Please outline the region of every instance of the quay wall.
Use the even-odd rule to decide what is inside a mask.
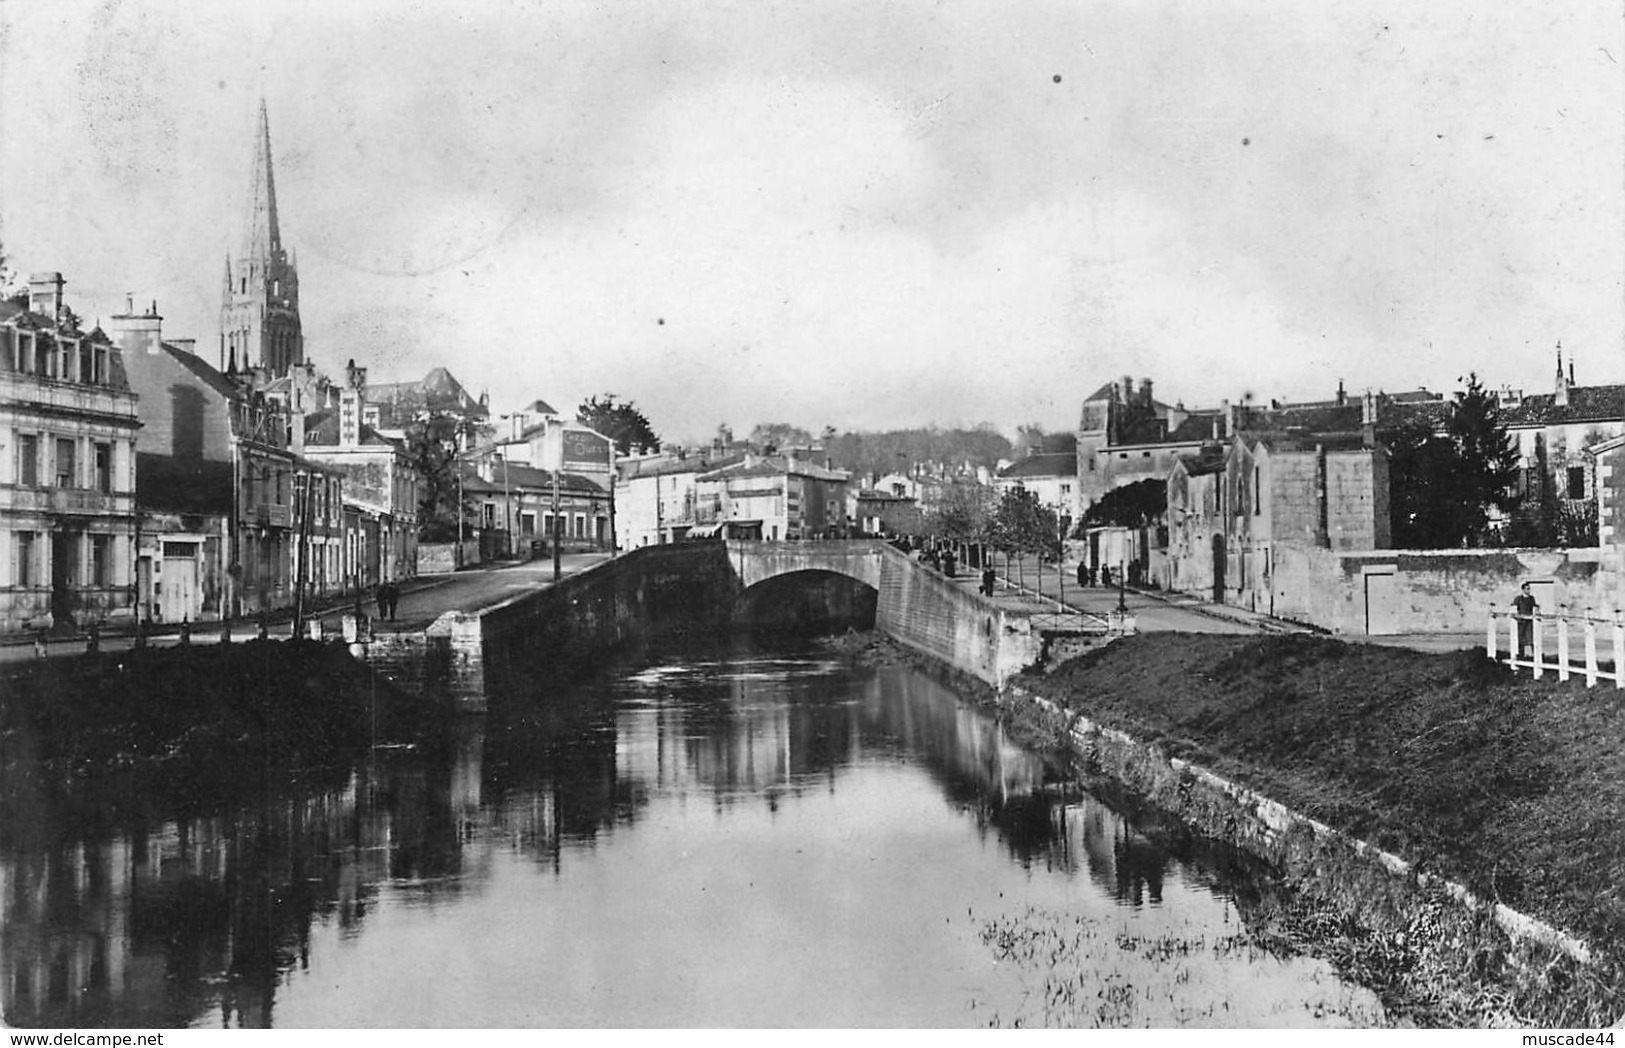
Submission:
[[[933,571],[923,569],[899,551],[888,548],[881,552],[879,594],[875,627],[908,647],[999,689],[1008,679],[1037,662],[1042,650],[1042,633],[1033,629],[1028,616],[1010,612]]]
[[[816,550],[767,549],[759,543],[700,542],[638,548],[547,586],[474,613],[448,612],[423,632],[378,635],[367,650],[368,661],[410,691],[446,693],[459,710],[484,711],[489,694],[522,694],[577,675],[608,652],[683,633],[714,634],[741,627],[833,628],[841,623],[875,627],[910,648],[996,688],[1040,659],[1044,640],[1025,614],[1010,611],[879,543],[863,550],[833,549],[822,559]]]
[[[592,567],[547,588],[518,596],[476,615],[485,684],[525,687],[565,679],[583,670],[602,654],[637,643],[684,633],[714,633],[727,628],[739,587],[721,542],[642,547]]]
[[[1063,708],[1015,683],[998,691],[995,701],[1007,714],[1060,741],[1084,776],[1112,783],[1202,835],[1231,844],[1274,865],[1288,880],[1315,891],[1383,940],[1415,952],[1414,977],[1431,992],[1488,1007],[1497,978],[1546,992],[1554,985],[1574,985],[1579,996],[1599,978],[1594,951],[1588,942],[1499,902],[1480,897],[1461,884],[1423,870],[1399,856],[1337,830],[1190,761],[1170,755],[1162,747]]]
[[[1544,613],[1580,613],[1589,608],[1604,616],[1618,606],[1611,572],[1604,571],[1602,551],[1593,548],[1569,549],[1387,550],[1341,551],[1279,543],[1275,547],[1272,606],[1255,609],[1345,635],[1483,632],[1490,608],[1507,611],[1522,582],[1529,581]]]

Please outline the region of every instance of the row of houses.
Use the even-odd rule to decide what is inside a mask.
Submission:
[[[225,262],[217,359],[207,360],[194,339],[166,338],[156,302],[140,311],[128,299],[123,311],[87,330],[67,302],[60,272],[31,275],[26,290],[0,302],[0,633],[151,622],[198,622],[275,611],[305,597],[356,593],[415,572],[420,478],[402,441],[384,435],[366,421],[365,370],[351,366],[342,382],[330,382],[305,361],[296,266],[280,238],[266,116],[262,105],[243,237]]]
[[[814,462],[804,450],[771,455],[720,447],[695,451],[675,450],[621,460],[615,478],[615,543],[623,549],[712,537],[756,538],[770,541],[846,537],[854,531],[849,504],[851,474]]]
[[[26,301],[0,301],[0,546],[0,632],[134,622],[201,622],[289,607],[297,597],[356,592],[414,573],[419,478],[404,447],[360,422],[361,386],[317,388],[312,369],[296,366],[272,380],[265,369],[221,371],[201,358],[190,340],[165,340],[157,305],[113,316],[109,327],[84,331],[63,298],[65,280],[55,272],[32,276]]]
[[[1032,454],[1001,471],[999,486],[1025,486],[1054,508],[1077,519],[1109,492],[1143,480],[1166,487],[1166,514],[1126,542],[1113,542],[1109,560],[1132,559],[1146,578],[1167,587],[1350,633],[1479,627],[1471,621],[1521,574],[1545,589],[1545,605],[1601,606],[1618,601],[1609,554],[1621,510],[1609,497],[1625,470],[1610,463],[1625,450],[1625,385],[1580,386],[1559,352],[1551,392],[1528,394],[1506,387],[1495,393],[1498,415],[1518,453],[1517,507],[1501,522],[1504,548],[1498,551],[1395,551],[1386,437],[1406,425],[1441,432],[1451,407],[1441,395],[1424,390],[1350,397],[1340,388],[1326,401],[1221,404],[1216,410],[1190,410],[1156,400],[1149,380],[1108,383],[1083,402],[1075,454]],[[1571,518],[1589,522],[1596,535],[1574,550],[1507,550],[1523,522],[1556,504]],[[1082,552],[1091,565],[1102,558],[1093,541]]]

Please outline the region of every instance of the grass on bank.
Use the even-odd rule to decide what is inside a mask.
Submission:
[[[1124,639],[1023,683],[1029,690],[1244,783],[1299,811],[1469,886],[1475,892],[1546,920],[1618,957],[1625,930],[1625,698],[1616,689],[1517,677],[1475,652],[1435,655],[1303,635],[1248,637],[1159,633]]]

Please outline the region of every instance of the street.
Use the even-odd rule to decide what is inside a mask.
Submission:
[[[538,560],[476,568],[454,573],[404,579],[395,621],[378,623],[376,603],[369,594],[362,607],[378,631],[397,632],[424,628],[448,610],[473,611],[493,605],[521,592],[546,587],[553,583],[551,557]],[[336,636],[341,632],[343,615],[354,607],[325,598],[310,616],[321,620],[325,636]],[[609,558],[607,553],[568,553],[561,557],[561,576],[569,576]],[[86,652],[85,637],[51,639],[46,646],[46,657],[76,655]],[[0,644],[0,663],[22,662],[39,657],[33,643]],[[193,624],[189,643],[212,644],[221,642],[224,628],[217,621]],[[259,622],[246,618],[231,622],[231,640],[237,643],[258,637]],[[117,634],[102,637],[99,649],[107,652],[128,651],[136,645],[133,635]],[[285,612],[266,626],[268,637],[286,639],[292,635],[293,624]],[[154,646],[173,646],[180,643],[178,627],[170,623],[147,641]]]

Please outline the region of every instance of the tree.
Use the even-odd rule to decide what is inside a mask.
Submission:
[[[1509,439],[1495,399],[1472,374],[1465,389],[1456,395],[1441,435],[1422,422],[1406,422],[1384,434],[1390,453],[1390,504],[1393,541],[1401,548],[1456,548],[1485,543],[1490,508],[1510,509],[1516,500],[1513,488],[1518,469],[1518,452]]]
[[[1475,372],[1468,376],[1467,389],[1458,393],[1447,424],[1447,432],[1459,456],[1461,506],[1460,524],[1464,537],[1475,544],[1482,540],[1487,530],[1488,512],[1491,507],[1506,511],[1515,504],[1514,484],[1517,477],[1519,456],[1500,417],[1497,398],[1483,388]]]
[[[994,512],[991,530],[993,545],[1002,551],[1019,555],[1033,553],[1052,558],[1058,553],[1060,538],[1060,519],[1052,508],[1041,504],[1035,492],[1018,487],[1004,491]]]
[[[788,423],[778,422],[774,423],[759,423],[752,430],[747,439],[752,446],[759,449],[765,454],[774,454],[784,447],[809,447],[814,442],[811,434],[806,430]]]
[[[4,251],[3,245],[0,245],[0,300],[26,306],[29,295],[29,287],[27,281],[12,267],[10,258]]]
[[[631,454],[634,447],[646,451],[658,451],[662,443],[646,417],[631,401],[619,402],[616,394],[606,393],[601,397],[595,396],[579,405],[577,413],[581,421],[592,429],[611,440],[620,456]]]
[[[972,483],[955,483],[944,486],[941,496],[926,517],[925,523],[928,531],[941,537],[960,542],[982,543],[988,540],[993,520],[994,509],[991,491],[984,486]]]
[[[454,541],[459,538],[459,521],[465,517],[468,505],[466,498],[460,506],[458,472],[462,467],[461,456],[474,435],[474,424],[458,416],[442,413],[433,413],[410,423],[406,433],[408,454],[422,478],[419,506],[419,539],[430,542]]]
[[[1147,527],[1159,522],[1167,510],[1166,481],[1155,478],[1147,478],[1109,491],[1086,510],[1080,522],[1079,528],[1105,526],[1136,528]]]

